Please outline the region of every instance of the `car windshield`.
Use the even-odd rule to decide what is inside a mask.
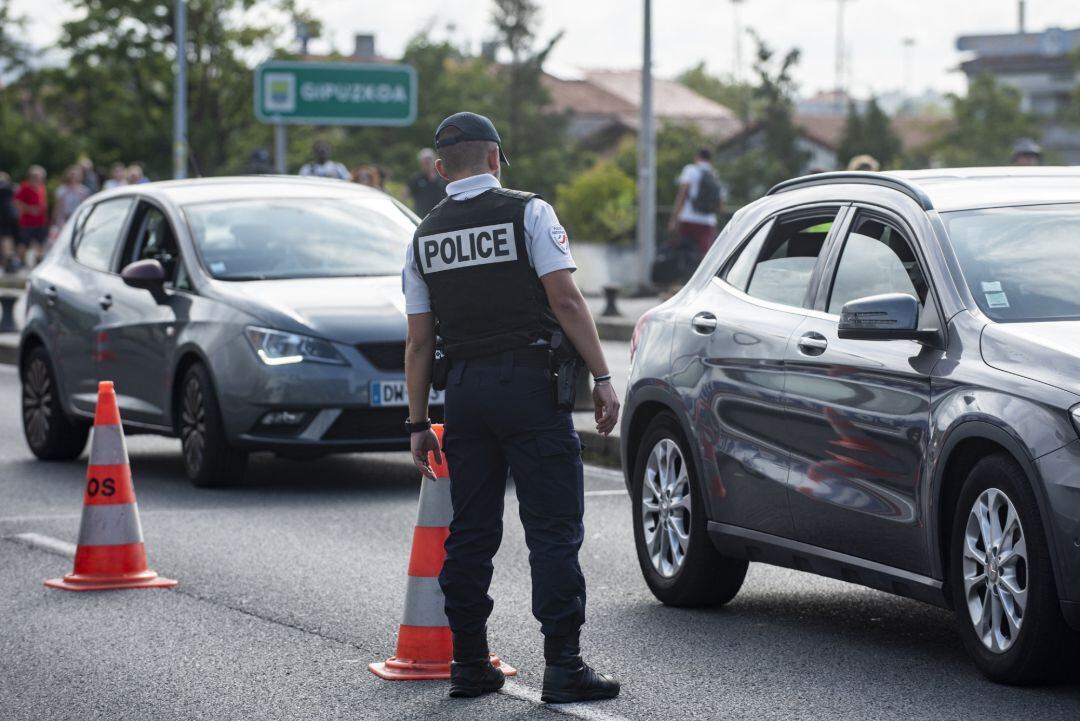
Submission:
[[[214,278],[232,281],[295,278],[392,275],[400,273],[406,249],[416,227],[413,219],[390,199],[378,198],[298,198],[246,200],[192,204],[184,208],[194,241],[206,269]]]
[[[1014,322],[1080,319],[1080,295],[1075,280],[1080,276],[1080,204],[1065,204],[1003,208],[943,213],[949,236],[970,290],[982,312],[995,321]]]

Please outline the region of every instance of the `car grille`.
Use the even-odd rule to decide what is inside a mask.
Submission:
[[[337,419],[324,434],[322,439],[329,441],[379,439],[407,439],[404,424],[408,416],[408,408],[404,407],[396,408],[364,408],[343,410]],[[434,407],[430,411],[432,422],[442,422],[442,408]]]
[[[385,343],[373,343],[359,344],[355,347],[375,368],[386,371],[404,371],[405,344],[398,342],[387,342]]]

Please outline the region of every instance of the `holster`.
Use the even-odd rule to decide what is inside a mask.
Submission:
[[[572,412],[575,406],[577,387],[577,375],[582,363],[582,359],[574,347],[561,331],[556,331],[552,334],[551,343],[551,372],[553,380],[554,403],[557,410],[561,411]]]
[[[431,385],[434,390],[439,391],[445,390],[447,384],[449,372],[449,359],[446,354],[444,344],[442,340],[438,339],[435,345],[431,376]]]

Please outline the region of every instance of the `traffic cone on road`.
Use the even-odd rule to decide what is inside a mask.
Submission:
[[[409,563],[404,615],[399,631],[396,653],[388,661],[369,664],[369,670],[386,680],[424,680],[449,678],[452,658],[452,636],[444,610],[444,597],[438,581],[445,557],[444,543],[448,535],[452,512],[449,474],[445,458],[441,464],[435,464],[433,456],[428,456],[438,481],[422,478],[418,511]],[[491,663],[507,676],[516,675],[517,671],[491,653]],[[444,428],[440,423],[432,426],[442,446]]]
[[[47,586],[78,591],[175,586],[177,581],[161,577],[148,567],[132,480],[114,387],[112,381],[101,381],[99,385],[99,396],[95,415],[83,509],[73,572],[61,578],[44,581]]]

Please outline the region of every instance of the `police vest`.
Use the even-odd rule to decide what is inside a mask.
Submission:
[[[415,232],[413,251],[417,267],[429,290],[431,305],[447,355],[452,358],[471,358],[523,347],[541,339],[550,339],[551,332],[558,327],[542,285],[529,261],[524,228],[525,206],[536,194],[500,188],[495,188],[467,200],[445,199],[426,216]]]

